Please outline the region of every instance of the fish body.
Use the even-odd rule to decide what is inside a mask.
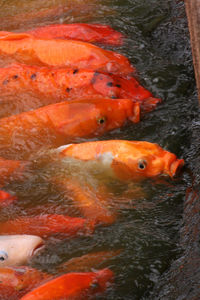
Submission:
[[[12,195],[9,193],[2,190],[0,190],[0,206],[1,208],[6,207],[10,205],[17,200],[17,197],[13,195]]]
[[[93,270],[91,269],[100,269],[100,266],[111,259],[112,259],[117,256],[121,253],[121,250],[115,250],[111,251],[102,251],[90,253],[84,255],[79,257],[75,257],[62,264],[58,267],[58,271],[61,272],[88,272]]]
[[[84,217],[89,220],[95,224],[108,225],[113,224],[116,219],[116,214],[108,209],[107,204],[106,198],[100,191],[96,191],[90,185],[86,184],[83,186],[79,181],[72,178],[65,179],[55,179],[54,181],[62,190],[67,191],[67,194],[70,195],[73,200],[73,202],[77,205],[81,212]]]
[[[83,300],[90,299],[91,296],[95,296],[97,294],[105,292],[107,288],[113,281],[113,272],[108,269],[104,269],[99,271],[94,272],[78,273],[68,273],[58,277],[43,284],[33,290],[21,298],[21,300],[50,300],[55,299]]]
[[[60,153],[61,157],[70,157],[84,161],[95,160],[107,165],[109,164],[114,176],[123,180],[135,180],[145,178],[149,178],[164,175],[170,176],[172,178],[176,175],[184,163],[184,159],[177,159],[176,155],[163,149],[157,144],[141,141],[110,140],[108,141],[87,142],[79,144],[75,144],[67,145],[65,150],[63,145]]]
[[[30,235],[1,235],[0,238],[0,267],[15,266],[26,264],[32,256],[36,254],[40,250],[44,247],[44,243],[42,239],[38,236]]]
[[[3,299],[11,299],[11,297],[19,299],[19,297],[23,295],[28,292],[42,282],[43,282],[48,279],[50,279],[50,275],[47,274],[36,269],[28,267],[29,266],[22,266],[18,267],[8,267],[0,268],[0,297],[4,296],[5,298]]]
[[[99,43],[116,46],[119,46],[123,44],[123,35],[119,32],[115,31],[113,28],[108,25],[97,24],[76,23],[72,24],[57,24],[40,27],[25,32],[30,34],[36,38],[43,39],[70,39],[93,43]]]
[[[9,61],[17,61],[19,62],[33,65],[34,64],[42,66],[61,67],[81,68],[126,76],[134,72],[134,69],[126,57],[118,53],[102,49],[92,44],[74,40],[44,39],[37,39],[28,34],[16,34],[18,33],[0,36],[0,55],[5,61],[7,57]]]
[[[153,97],[153,95],[148,90],[141,86],[135,78],[126,79],[116,75],[106,74],[84,69],[61,68],[52,70],[53,69],[47,67],[31,66],[20,64],[13,64],[4,68],[0,68],[0,109],[1,107],[0,117],[4,116],[3,108],[7,109],[8,113],[13,112],[21,112],[37,108],[41,106],[67,100],[78,99],[93,98],[97,97],[99,98],[130,99],[141,104],[142,109],[148,111],[155,107],[161,100]]]
[[[59,233],[69,237],[73,237],[82,234],[88,234],[92,232],[94,228],[93,222],[89,222],[82,218],[75,218],[67,216],[62,215],[50,214],[37,216],[29,217],[19,217],[16,219],[0,223],[0,234],[30,234],[37,235],[44,238]]]
[[[10,181],[15,180],[21,180],[23,179],[23,175],[28,168],[29,164],[28,162],[16,160],[8,160],[1,157],[0,158],[0,186],[3,186],[9,183]],[[2,193],[1,196],[3,196]],[[5,197],[5,194],[4,195]]]
[[[140,107],[138,103],[134,103],[129,99],[103,99],[86,99],[79,101],[75,100],[68,102],[62,102],[46,106],[33,111],[26,112],[6,118],[0,119],[0,152],[7,155],[10,154],[16,157],[16,155],[21,158],[26,154],[40,149],[45,146],[46,147],[58,146],[70,141],[70,142],[79,138],[97,136],[113,129],[121,127],[128,119],[134,122],[138,122],[140,117]]]

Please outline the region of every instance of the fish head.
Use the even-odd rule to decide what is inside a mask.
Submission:
[[[71,101],[70,106],[68,110],[68,115],[69,117],[61,121],[57,129],[61,134],[73,137],[78,137],[97,136],[114,129],[123,126],[126,121],[129,120],[135,123],[139,121],[140,117],[140,106],[138,103],[134,103],[128,99],[89,99],[91,100]]]
[[[1,285],[10,286],[15,288],[18,290],[20,290],[21,286],[20,287],[21,283],[23,284],[23,288],[25,288],[26,287],[24,283],[24,275],[25,275],[29,272],[30,274],[30,270],[35,270],[25,266],[21,266],[19,267],[1,267],[0,270],[0,279]],[[29,283],[30,285],[30,282]]]
[[[125,145],[120,149],[118,155],[114,157],[112,164],[112,168],[117,176],[122,179],[135,179],[150,178],[160,176],[165,176],[173,178],[177,175],[184,164],[184,159],[177,159],[176,155],[163,149],[158,145],[153,143],[145,142],[131,142],[127,141]]]
[[[96,293],[103,292],[113,283],[114,279],[114,275],[112,271],[110,269],[106,268],[95,272],[94,273],[94,279],[92,280],[90,288],[93,293]]]
[[[40,237],[31,235],[2,235],[4,236],[0,236],[0,267],[9,266],[14,266],[26,264],[30,258],[40,251],[44,247],[44,243],[42,239]]]

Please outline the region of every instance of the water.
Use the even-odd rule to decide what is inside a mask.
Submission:
[[[144,116],[141,122],[136,125],[131,125],[103,136],[98,140],[113,139],[144,140],[157,143],[186,161],[186,166],[192,167],[190,162],[191,156],[191,145],[195,146],[192,137],[192,122],[197,116],[197,109],[198,105],[186,17],[182,1],[167,1],[143,0],[110,0],[91,2],[77,1],[74,5],[69,1],[33,1],[8,1],[1,1],[0,8],[0,30],[21,30],[40,25],[57,23],[92,22],[108,24],[125,34],[127,38],[124,45],[116,50],[128,57],[138,70],[138,77],[143,85],[163,100],[156,110]],[[54,273],[57,266],[68,259],[95,251],[123,249],[120,255],[105,264],[115,272],[115,285],[108,291],[107,295],[97,299],[122,300],[150,299],[151,292],[161,276],[170,266],[173,261],[181,255],[181,249],[179,245],[179,232],[182,222],[183,204],[186,188],[191,185],[191,176],[185,171],[179,180],[165,184],[158,184],[154,182],[145,182],[140,188],[144,193],[137,202],[134,198],[134,186],[132,187],[133,193],[129,195],[129,201],[126,205],[116,201],[115,206],[120,213],[116,223],[107,227],[99,227],[91,237],[83,237],[61,241],[53,237],[47,244],[46,250],[33,260],[32,266]],[[16,183],[9,186],[9,190],[17,193],[20,200],[13,210],[4,210],[1,215],[1,219],[38,212],[48,212],[67,213],[70,205],[67,197],[47,180],[52,171],[45,173],[36,172],[23,184]],[[112,188],[111,195],[114,199],[118,196],[123,198],[123,192],[131,188],[130,186],[111,183]],[[71,204],[70,214],[79,214]],[[40,12],[31,18],[31,12],[36,11]],[[20,13],[25,17],[20,21]],[[48,7],[50,13],[45,13]]]

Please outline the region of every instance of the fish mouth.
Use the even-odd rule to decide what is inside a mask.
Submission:
[[[44,241],[41,240],[32,251],[31,253],[31,257],[34,256],[44,249],[45,245]]]
[[[149,112],[155,109],[158,104],[162,102],[162,100],[158,98],[150,97],[148,98],[146,98],[140,102],[141,104],[141,108],[143,113]]]
[[[173,162],[172,163],[170,166],[169,173],[170,177],[173,178],[179,175],[181,170],[184,165],[184,160],[182,159],[178,159]]]

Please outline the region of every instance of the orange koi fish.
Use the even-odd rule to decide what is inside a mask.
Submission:
[[[103,141],[87,142],[79,144],[75,144],[67,145],[66,148],[62,147],[60,151],[61,157],[71,157],[77,159],[86,161],[91,160],[96,160],[103,164],[111,168],[114,176],[122,180],[126,180],[148,178],[162,175],[166,175],[172,178],[177,175],[178,172],[184,164],[184,159],[177,159],[176,155],[161,148],[159,145],[147,142],[141,141],[109,140],[107,141]]]
[[[16,111],[21,110],[21,111],[35,109],[41,106],[50,104],[66,100],[76,99],[83,99],[89,97],[110,98],[121,99],[130,99],[141,104],[143,110],[149,111],[156,106],[156,104],[160,102],[160,99],[154,98],[150,92],[139,84],[136,79],[133,78],[127,79],[114,75],[105,74],[89,70],[65,68],[52,70],[51,68],[46,67],[30,66],[19,64],[15,64],[4,68],[0,68],[0,107],[3,115],[4,113],[2,107],[8,108],[9,112],[13,110],[13,107],[16,107]],[[10,103],[11,109],[8,107]]]
[[[79,22],[81,17],[87,16],[87,19],[94,16],[94,11],[97,16],[98,13],[99,1],[93,0],[91,3],[91,0],[76,0],[68,1],[64,0],[48,1],[48,4],[40,1],[41,0],[35,0],[30,5],[26,0],[22,0],[20,3],[16,2],[14,8],[14,15],[12,9],[6,10],[3,8],[10,5],[6,3],[1,5],[0,18],[0,25],[2,29],[9,28],[17,29],[20,28],[32,28],[38,26],[38,24],[44,25],[44,23],[51,22],[56,19],[58,22],[62,19],[77,19]],[[112,8],[108,8],[104,11],[104,15],[112,16],[116,15],[116,11]],[[82,16],[80,16],[80,10]],[[102,12],[99,13],[102,15]]]
[[[1,234],[30,234],[37,235],[41,237],[48,237],[53,234],[58,233],[63,234],[66,236],[74,237],[80,234],[89,234],[93,232],[94,228],[94,223],[86,220],[82,218],[75,218],[67,216],[54,214],[47,214],[38,216],[30,217],[20,217],[14,220],[9,220],[5,222],[1,222],[0,229]]]
[[[34,288],[39,284],[40,284],[50,278],[52,277],[46,273],[40,271],[36,269],[28,267],[29,266],[23,266],[19,267],[8,267],[0,268],[0,292],[1,298],[4,297],[4,299],[18,299],[25,294]]]
[[[84,216],[87,219],[94,222],[94,224],[108,225],[113,223],[116,219],[116,213],[111,212],[107,207],[107,204],[103,196],[99,191],[95,193],[94,189],[89,185],[84,185],[84,187],[76,180],[69,178],[65,179],[67,180],[63,179],[64,180],[55,179],[54,182],[55,183],[65,191],[71,195],[73,200],[78,206],[81,212]]]
[[[99,269],[100,266],[114,257],[118,256],[121,252],[120,248],[119,250],[107,251],[103,251],[91,253],[78,257],[73,258],[66,262],[62,264],[58,267],[58,271],[61,272],[88,272],[92,270],[93,269]]]
[[[0,36],[0,55],[3,60],[5,65],[6,60],[24,63],[33,65],[33,64],[45,66],[61,67],[82,68],[103,72],[121,75],[129,75],[135,71],[126,57],[118,53],[102,49],[92,44],[84,42],[72,40],[46,39],[37,39],[26,33],[22,34],[11,34]]]
[[[113,281],[113,276],[114,278],[113,272],[109,269],[104,269],[95,272],[77,273],[68,273],[58,277],[43,284],[33,290],[21,298],[21,300],[47,300],[66,299],[64,300],[71,299],[84,300],[99,293],[105,292],[107,288]]]
[[[1,208],[6,207],[10,205],[17,200],[17,197],[12,195],[9,193],[2,190],[0,190],[0,206]]]
[[[12,160],[7,160],[3,158],[0,157],[0,186],[4,186],[5,185],[10,181],[15,180],[19,180],[23,179],[23,175],[26,170],[28,170],[29,162]],[[6,196],[4,193],[4,197]],[[1,196],[3,197],[2,193]]]
[[[62,102],[46,106],[33,111],[26,112],[6,118],[0,119],[0,153],[7,155],[12,155],[21,159],[26,154],[30,155],[30,151],[35,151],[44,147],[46,148],[54,146],[58,146],[82,137],[97,136],[115,128],[119,128],[124,124],[126,120],[130,120],[133,122],[138,122],[140,108],[138,103],[134,103],[128,99],[102,99],[88,99],[79,101],[75,100],[68,102]]]
[[[25,32],[39,39],[70,39],[93,43],[99,43],[116,46],[119,46],[123,44],[123,35],[119,32],[116,31],[111,27],[107,25],[97,24],[76,23],[74,24],[57,24],[40,27]]]

